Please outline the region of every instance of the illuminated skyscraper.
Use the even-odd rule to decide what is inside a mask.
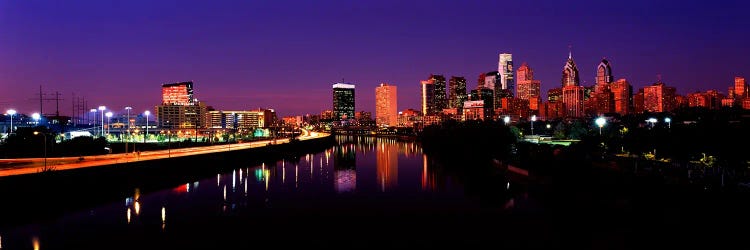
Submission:
[[[434,96],[435,108],[437,113],[442,112],[442,110],[448,107],[447,103],[446,88],[446,80],[444,76],[440,75],[431,75],[429,80],[432,80],[434,84]]]
[[[668,87],[662,82],[657,82],[650,86],[644,87],[643,98],[644,111],[655,112],[665,112],[672,111],[674,107],[674,101],[676,93],[676,89],[673,87]]]
[[[435,86],[432,80],[423,80],[419,83],[421,83],[421,104],[422,114],[427,115],[432,115],[436,114],[434,102],[435,97],[434,92]]]
[[[735,98],[740,99],[748,97],[748,88],[745,82],[745,78],[741,77],[735,77],[734,80],[734,94]]]
[[[614,112],[623,115],[627,114],[632,113],[632,98],[633,94],[632,91],[632,87],[626,79],[618,79],[616,82],[612,83],[610,89],[613,95],[614,103]]]
[[[500,74],[500,85],[501,89],[510,89],[510,90],[514,89],[515,85],[513,74],[513,69],[512,54],[503,53],[499,55],[498,73]]]
[[[379,126],[398,126],[397,99],[397,87],[386,83],[381,83],[379,87],[376,87],[375,91],[376,97],[375,101],[376,103],[376,124]]]
[[[463,104],[467,99],[466,79],[463,77],[452,76],[449,81],[449,100],[448,102],[449,108],[456,108],[460,114]]]
[[[424,115],[436,115],[442,113],[443,109],[447,107],[446,88],[446,81],[443,75],[433,75],[431,74],[428,80],[421,81],[422,89],[422,110]]]
[[[540,80],[534,80],[533,70],[528,64],[524,62],[518,69],[517,73],[518,79],[516,94],[519,99],[528,100],[532,98],[540,98]]]
[[[582,117],[584,113],[584,109],[583,105],[584,101],[584,87],[579,85],[579,77],[577,68],[572,58],[572,53],[571,53],[564,67],[562,74],[562,98],[565,108],[565,115],[568,117]]]
[[[596,83],[597,86],[602,85],[610,84],[613,80],[611,67],[608,60],[604,59],[600,62],[600,63],[597,68]]]
[[[186,82],[181,82],[165,84],[162,84],[162,105],[191,105],[195,103],[193,96],[193,81],[188,81]]]
[[[354,119],[355,117],[354,113],[355,109],[355,85],[348,83],[337,83],[333,85],[333,107],[334,119],[337,120]]]
[[[161,128],[190,128],[195,129],[209,127],[207,120],[207,108],[205,104],[196,100],[193,95],[193,81],[166,84],[162,84],[162,104],[157,106],[155,110],[157,126]]]

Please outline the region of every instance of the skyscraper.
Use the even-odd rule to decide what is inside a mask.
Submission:
[[[498,74],[499,72],[501,81],[500,80],[501,89],[514,89],[514,84],[513,69],[512,54],[503,53],[499,55]]]
[[[397,99],[397,87],[386,83],[381,83],[380,86],[375,88],[376,116],[376,124],[379,126],[398,126]]]
[[[528,100],[535,97],[537,98],[540,97],[540,80],[534,80],[533,70],[528,64],[524,62],[517,70],[518,81],[516,93],[518,98],[521,99]]]
[[[601,85],[610,84],[613,80],[611,67],[608,60],[604,59],[603,59],[597,67],[597,72],[596,79],[595,81],[597,86]]]
[[[570,53],[567,61],[563,69],[562,76],[562,98],[565,108],[565,115],[568,117],[582,117],[584,113],[584,109],[583,105],[584,101],[584,87],[579,86],[579,77],[577,68],[572,58],[572,53]]]
[[[434,101],[435,97],[435,85],[433,81],[429,80],[423,80],[419,83],[421,83],[421,104],[422,114],[426,116],[427,115],[432,115],[436,114],[435,109]]]
[[[355,109],[355,85],[348,83],[337,83],[333,85],[333,106],[334,120],[339,120],[354,119],[355,117],[354,113]]]
[[[657,82],[650,86],[644,87],[643,98],[643,103],[644,111],[655,112],[665,112],[672,111],[674,107],[674,101],[676,93],[676,89],[673,87],[668,87],[662,82]]]
[[[735,80],[734,89],[734,94],[737,99],[741,99],[744,98],[748,96],[747,92],[748,88],[745,82],[745,78],[741,77],[735,77],[734,80]]]
[[[187,81],[185,82],[170,83],[168,84],[162,84],[162,105],[191,105],[195,103],[193,95],[193,81]]]
[[[614,104],[614,112],[615,112],[621,115],[625,115],[633,112],[632,109],[632,98],[633,94],[632,91],[632,87],[626,79],[619,79],[613,83],[612,82],[610,89],[613,94]]]
[[[442,75],[430,75],[430,80],[432,80],[434,84],[434,97],[435,107],[436,113],[440,113],[444,109],[448,107],[447,103],[446,88],[446,78]]]
[[[440,75],[435,75],[431,74],[428,79],[421,81],[422,89],[422,110],[424,115],[435,115],[441,113],[443,109],[447,108],[446,85],[446,81],[444,76]]]
[[[188,81],[166,84],[162,84],[162,104],[157,106],[155,114],[157,123],[156,125],[162,128],[190,128],[195,129],[207,127],[207,108],[205,104],[196,100],[193,95],[193,82]]]
[[[463,77],[452,76],[449,81],[449,100],[448,102],[449,108],[456,108],[460,116],[463,104],[467,99],[466,79]]]

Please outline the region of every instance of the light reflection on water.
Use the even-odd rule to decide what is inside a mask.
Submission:
[[[317,154],[307,154],[298,158],[266,163],[252,167],[243,166],[226,173],[216,175],[216,186],[210,185],[214,180],[209,178],[142,195],[140,189],[135,188],[125,200],[125,206],[120,202],[89,209],[90,213],[72,213],[52,223],[32,226],[9,234],[2,232],[5,238],[0,238],[0,249],[10,241],[33,237],[34,247],[38,248],[40,235],[45,241],[45,245],[54,245],[82,238],[95,238],[114,242],[158,228],[158,232],[166,233],[185,230],[192,225],[212,224],[230,218],[242,220],[275,212],[279,218],[285,218],[284,213],[310,212],[330,216],[348,206],[360,208],[358,203],[347,203],[353,200],[371,202],[395,211],[428,210],[436,206],[431,203],[420,204],[415,197],[423,197],[430,202],[445,203],[454,206],[474,206],[472,199],[465,197],[463,188],[448,177],[437,172],[429,156],[423,154],[421,148],[415,142],[399,142],[394,139],[344,136],[337,138],[340,144]],[[170,229],[166,228],[167,206],[170,211]],[[510,200],[503,205],[510,208],[514,207],[514,201]],[[286,180],[288,175],[294,182]],[[119,234],[108,234],[114,230]],[[358,211],[351,208],[352,214]]]

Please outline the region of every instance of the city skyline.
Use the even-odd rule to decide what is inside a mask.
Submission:
[[[544,100],[548,89],[557,87],[570,44],[582,86],[594,86],[597,66],[603,57],[611,62],[613,81],[625,77],[635,90],[657,82],[657,74],[680,95],[714,89],[725,94],[736,76],[750,78],[750,48],[744,45],[750,35],[746,30],[750,17],[742,12],[750,4],[742,2],[702,5],[697,3],[641,2],[616,3],[586,2],[544,5],[487,2],[455,3],[412,2],[344,3],[299,3],[297,8],[284,8],[289,3],[202,3],[185,1],[176,6],[165,3],[131,1],[117,4],[80,2],[17,2],[0,4],[0,28],[10,35],[1,37],[0,58],[0,106],[28,114],[38,111],[38,89],[41,84],[46,93],[61,92],[60,110],[63,115],[71,112],[71,93],[87,98],[89,108],[105,105],[114,112],[130,105],[134,111],[153,110],[160,102],[158,91],[162,84],[189,81],[196,83],[195,98],[221,110],[246,110],[264,107],[278,110],[279,116],[313,114],[331,108],[330,85],[342,78],[359,86],[356,110],[375,112],[374,88],[384,81],[399,87],[398,111],[420,107],[420,81],[432,74],[473,79],[475,75],[495,70],[500,53],[513,54],[515,66],[526,62],[534,68],[535,79],[541,81],[541,94]],[[503,9],[507,15],[475,15],[478,9]],[[447,14],[447,18],[438,20],[418,18],[424,12]],[[44,113],[53,113],[54,103],[46,100]],[[475,89],[476,84],[469,80],[467,90]],[[590,27],[578,31],[569,27]]]

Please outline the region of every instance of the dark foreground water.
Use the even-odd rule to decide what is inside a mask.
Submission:
[[[492,248],[589,249],[651,249],[655,248],[740,249],[750,248],[745,238],[750,234],[750,196],[743,193],[716,193],[709,190],[685,191],[684,187],[666,184],[659,176],[635,177],[607,170],[597,173],[566,171],[576,168],[563,164],[547,167],[560,168],[560,175],[541,181],[498,176],[484,179],[460,177],[448,169],[472,167],[471,156],[446,156],[466,160],[442,162],[436,157],[424,154],[416,143],[365,137],[338,137],[339,144],[321,152],[253,166],[237,166],[232,170],[153,192],[145,192],[135,187],[114,197],[89,197],[95,201],[118,200],[114,203],[93,205],[83,210],[57,197],[38,203],[63,212],[61,216],[9,227],[0,227],[0,249],[229,249],[321,247],[328,249],[395,248],[414,247],[418,249],[456,247],[460,249]],[[13,211],[6,208],[22,205],[7,197],[0,197],[0,211]],[[70,197],[93,194],[70,193]],[[117,192],[91,192],[106,194]]]
[[[503,244],[527,245],[534,242],[530,229],[538,230],[530,219],[521,223],[504,216],[518,209],[528,197],[522,189],[509,182],[505,183],[498,197],[484,197],[468,194],[459,181],[434,169],[434,164],[417,144],[380,138],[358,137],[339,137],[340,144],[323,152],[257,166],[236,166],[235,170],[155,192],[143,193],[138,188],[114,198],[120,201],[66,214],[60,218],[0,231],[0,249],[176,249],[195,248],[218,249],[264,246],[288,247],[295,246],[328,246],[336,248],[358,248],[374,246],[439,246],[444,243],[479,244],[496,241]]]

